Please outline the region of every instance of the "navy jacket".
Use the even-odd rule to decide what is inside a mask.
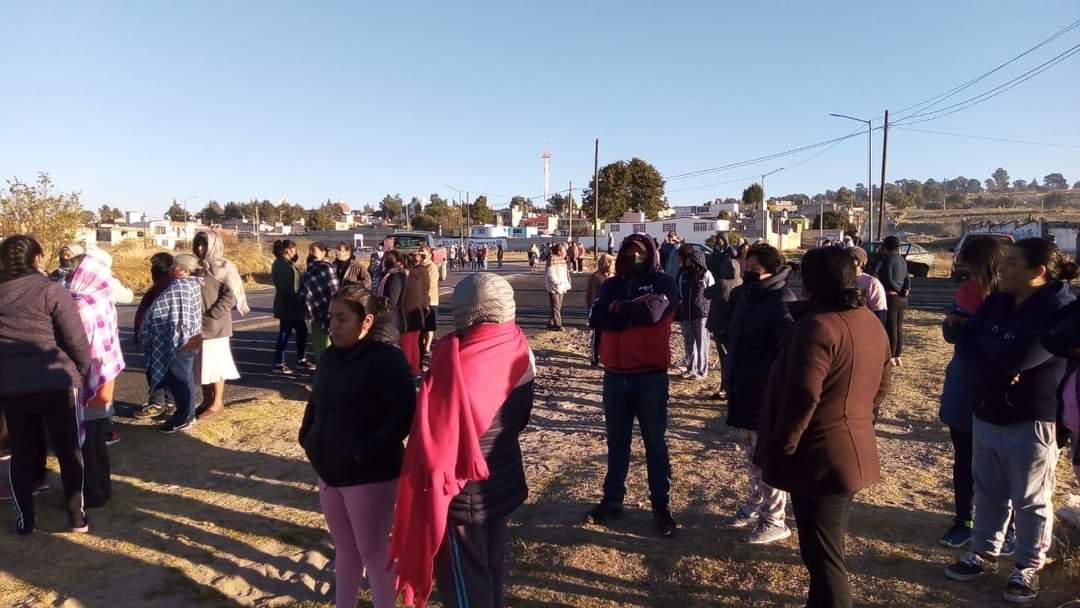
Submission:
[[[707,270],[703,252],[694,250],[691,254],[689,260],[691,268],[684,266],[680,271],[678,277],[679,295],[680,303],[676,313],[675,321],[688,321],[708,318],[709,304],[705,296],[705,290],[704,277]]]
[[[964,328],[958,340],[957,351],[967,368],[974,415],[982,421],[997,425],[1031,421],[1056,422],[1058,406],[1058,390],[1066,371],[1066,359],[1056,356],[1045,347],[1041,340],[1053,326],[1062,309],[1074,299],[1066,282],[1049,283],[1017,307],[1011,295],[1000,292],[991,295]]]
[[[882,283],[887,293],[890,292],[906,295],[910,290],[910,278],[908,272],[906,261],[901,255],[897,254],[881,256],[877,269],[877,277]]]
[[[727,425],[757,431],[762,398],[773,352],[788,335],[794,322],[787,304],[798,299],[786,285],[790,269],[786,267],[777,274],[763,281],[743,284],[734,290],[731,299],[732,314],[727,335],[727,355],[724,375],[728,383],[728,406]]]

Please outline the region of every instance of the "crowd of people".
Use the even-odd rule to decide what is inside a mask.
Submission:
[[[615,255],[600,255],[585,288],[592,365],[603,368],[601,395],[608,453],[600,501],[584,515],[587,522],[604,525],[623,516],[634,422],[644,442],[651,513],[658,536],[671,537],[680,531],[670,503],[673,474],[667,436],[673,325],[679,322],[684,343],[683,379],[705,382],[714,344],[721,367],[713,400],[727,400],[726,421],[745,457],[748,492],[722,525],[747,531],[748,544],[770,544],[789,537],[788,506],[794,515],[802,560],[810,576],[807,606],[849,607],[852,600],[844,545],[855,496],[881,478],[875,428],[895,368],[902,365],[903,313],[911,286],[896,237],[888,237],[872,258],[854,239],[808,251],[799,264],[801,294],[788,286],[795,268],[769,243],[732,243],[718,233],[711,249],[636,234],[625,237]],[[516,318],[514,290],[505,278],[482,271],[487,256],[452,290],[452,332],[436,342],[439,274],[426,246],[413,253],[379,249],[365,265],[348,245],[311,244],[303,266],[295,241],[274,242],[274,315],[280,322],[272,365],[279,374],[293,374],[284,353],[295,334],[297,368],[314,372],[298,438],[318,479],[319,501],[336,548],[334,593],[338,606],[353,606],[361,589],[370,589],[375,608],[390,608],[399,597],[422,607],[436,586],[447,606],[502,606],[508,518],[529,494],[518,436],[527,426],[535,397],[535,360]],[[1002,557],[1016,557],[1003,596],[1016,604],[1034,602],[1052,538],[1052,490],[1061,447],[1072,441],[1072,461],[1080,475],[1080,305],[1068,287],[1079,271],[1051,241],[1033,237],[1009,245],[993,239],[970,239],[959,257],[966,275],[941,328],[956,352],[946,369],[940,414],[954,446],[953,489],[956,516],[940,543],[972,550],[944,571],[949,578],[965,582],[997,571]],[[59,461],[71,531],[88,531],[87,510],[109,500],[107,443],[116,439],[109,423],[116,380],[123,368],[115,305],[118,295],[107,252],[64,248],[59,272],[44,274],[44,251],[30,236],[13,236],[0,243],[0,421],[0,450],[10,450],[10,477],[18,534],[34,531],[33,494],[44,489],[46,434]],[[157,254],[149,261],[153,283],[137,310],[135,335],[145,350],[149,396],[138,417],[159,416],[163,433],[181,432],[222,411],[224,382],[237,376],[229,345],[233,310],[248,312],[243,285],[218,233],[203,231],[188,254]],[[545,285],[552,305],[548,329],[563,330],[562,306],[582,254],[579,243],[553,243],[546,260]],[[202,385],[202,406],[195,408],[196,384]]]

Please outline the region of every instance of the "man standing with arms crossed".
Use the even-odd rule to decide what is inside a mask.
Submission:
[[[638,420],[645,446],[650,493],[654,522],[660,536],[669,537],[676,533],[677,525],[669,510],[671,477],[672,473],[666,440],[667,413],[669,384],[667,371],[671,358],[670,345],[671,327],[679,296],[675,281],[661,271],[659,256],[652,239],[645,235],[635,234],[625,238],[616,261],[616,275],[605,281],[591,310],[590,326],[603,332],[598,353],[604,369],[603,397],[608,453],[603,500],[586,515],[586,522],[603,523],[622,516],[634,419]]]

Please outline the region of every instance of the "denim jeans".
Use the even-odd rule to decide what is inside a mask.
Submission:
[[[709,339],[706,327],[706,318],[680,322],[684,340],[686,371],[698,378],[704,378],[708,376],[709,362]]]
[[[297,360],[298,364],[305,361],[306,348],[308,337],[308,329],[305,321],[301,320],[293,320],[281,319],[279,322],[279,332],[276,340],[274,366],[283,366],[285,363],[285,351],[292,333],[295,329],[296,334],[297,350]]]
[[[666,441],[667,411],[669,383],[665,370],[651,373],[633,374],[605,373],[603,384],[603,400],[608,449],[607,472],[604,483],[604,502],[621,505],[625,496],[625,481],[630,462],[632,433],[635,417],[638,422],[645,447],[650,497],[653,509],[668,509],[672,473]]]
[[[197,352],[177,352],[174,357],[161,384],[166,389],[175,397],[176,411],[167,424],[178,426],[189,421],[194,416],[195,382],[193,366]]]

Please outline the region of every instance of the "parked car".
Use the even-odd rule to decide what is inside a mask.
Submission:
[[[906,261],[911,275],[918,278],[927,278],[937,256],[920,245],[913,243],[900,243],[900,254]],[[880,245],[880,241],[866,242],[863,246],[871,260],[870,266],[874,268]]]
[[[957,283],[964,281],[967,277],[962,261],[962,254],[966,245],[974,240],[986,238],[999,239],[1006,243],[1011,243],[1015,241],[1012,235],[999,233],[969,233],[962,236],[955,247],[950,249],[955,255],[954,256],[950,278]]]

